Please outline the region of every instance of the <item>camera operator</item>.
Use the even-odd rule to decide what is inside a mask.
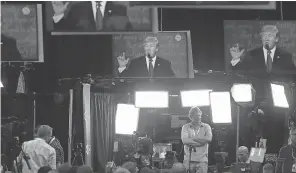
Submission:
[[[56,169],[56,153],[54,148],[52,147],[47,143],[50,139],[52,135],[52,128],[47,125],[43,125],[38,128],[37,137],[34,139],[23,143],[21,153],[19,157],[19,160],[21,160],[22,168],[22,173],[37,173],[37,172],[40,167],[47,166],[51,167],[52,169]]]
[[[204,123],[201,122],[202,112],[198,107],[192,107],[189,112],[189,117],[191,121],[192,122],[184,125],[183,125],[181,133],[181,138],[184,145],[184,164],[190,172],[191,173],[207,173],[208,169],[208,143],[210,143],[212,139],[212,132],[211,128],[208,124]]]

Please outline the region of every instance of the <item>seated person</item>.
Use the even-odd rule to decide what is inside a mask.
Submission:
[[[162,167],[165,169],[171,169],[174,163],[178,162],[178,161],[175,155],[174,151],[167,151],[165,157],[165,159],[164,159],[162,164],[164,165]]]
[[[234,163],[232,166],[231,171],[234,173],[259,173],[260,171],[260,164],[258,164],[249,160],[249,152],[248,148],[244,146],[240,146],[237,151],[238,157],[238,163]]]
[[[270,163],[266,163],[263,167],[263,173],[274,173],[274,166]]]

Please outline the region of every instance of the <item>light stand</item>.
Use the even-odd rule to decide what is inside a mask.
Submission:
[[[188,168],[187,173],[190,173],[191,160],[192,150],[195,152],[196,152],[196,150],[194,146],[190,145],[188,145],[189,149],[189,155],[188,164]]]
[[[239,138],[240,134],[239,136],[240,129],[239,131],[240,127],[240,105],[237,105],[237,127],[236,142],[236,160],[237,164],[239,160],[238,158],[238,154],[237,151],[239,147]]]

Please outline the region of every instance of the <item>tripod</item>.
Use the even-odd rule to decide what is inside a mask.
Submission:
[[[84,165],[84,161],[82,151],[82,143],[78,143],[77,145],[76,143],[76,149],[74,153],[74,157],[72,162],[72,166],[79,166]]]
[[[190,173],[191,160],[192,150],[195,152],[196,152],[196,150],[194,146],[190,145],[188,145],[189,149],[189,155],[188,164],[188,168],[187,173]]]

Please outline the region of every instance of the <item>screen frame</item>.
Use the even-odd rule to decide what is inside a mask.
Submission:
[[[44,51],[43,28],[42,11],[42,4],[29,3],[30,6],[31,5],[36,5],[36,24],[37,32],[36,30],[37,40],[36,38],[37,46],[37,51],[36,56],[37,54],[37,60],[32,60],[14,61],[1,61],[4,62],[44,62]],[[10,3],[6,5],[15,5],[12,3]],[[17,5],[23,5],[21,4],[14,4]],[[24,5],[28,5],[28,4],[22,4]]]
[[[184,33],[186,34],[187,44],[186,48],[187,58],[187,77],[179,78],[180,79],[194,78],[194,74],[193,59],[192,47],[191,36],[191,32],[188,30],[185,30],[181,31],[161,31],[157,32],[157,34],[166,33]],[[178,77],[152,77],[154,78],[146,77],[122,77],[116,76],[116,74],[114,70],[115,68],[114,69],[115,61],[114,63],[113,53],[112,56],[112,75],[114,79],[175,79]],[[127,35],[132,34],[130,35],[137,34],[141,34],[141,32],[129,32],[131,33],[126,33],[112,34],[115,35]],[[156,33],[150,32],[142,32],[142,34],[154,34]],[[112,44],[112,51],[113,49],[113,42]],[[113,37],[112,35],[112,39],[113,41]]]

